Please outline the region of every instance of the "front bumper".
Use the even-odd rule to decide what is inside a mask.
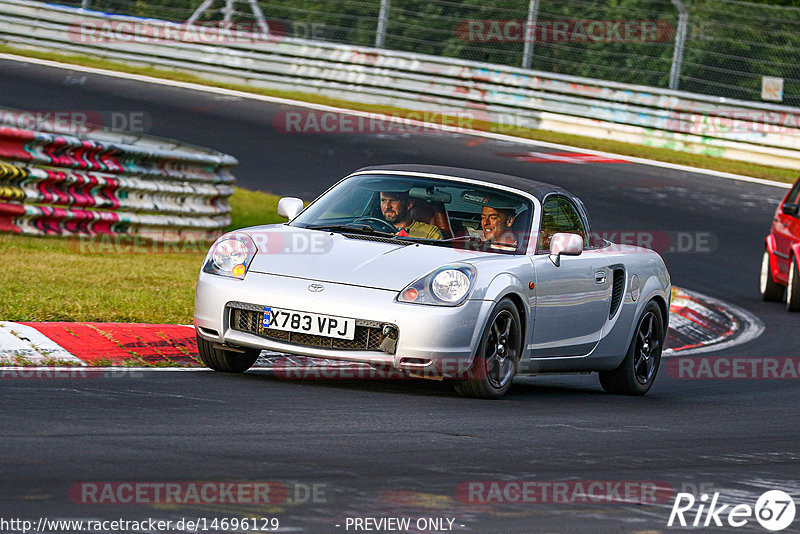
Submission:
[[[457,307],[432,306],[396,302],[397,291],[371,288],[251,272],[241,281],[201,272],[196,289],[194,321],[198,334],[209,341],[234,346],[264,349],[279,352],[362,363],[435,376],[452,376],[469,369],[487,318],[493,306],[493,301],[469,300]],[[395,325],[398,333],[393,354],[384,350],[356,350],[300,345],[262,336],[232,328],[230,308],[235,303],[249,303],[254,308],[266,306],[352,318],[370,323]],[[312,293],[307,288],[312,282],[324,285],[323,292]]]

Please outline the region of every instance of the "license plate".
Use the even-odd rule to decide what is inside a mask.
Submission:
[[[355,319],[282,309],[271,307],[264,307],[262,322],[263,328],[331,337],[350,340],[354,340],[355,328]]]

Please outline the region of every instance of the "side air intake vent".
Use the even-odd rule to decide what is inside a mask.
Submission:
[[[621,266],[613,269],[613,281],[611,303],[610,307],[609,318],[612,318],[616,313],[619,308],[622,301],[624,287],[625,285],[625,271]]]

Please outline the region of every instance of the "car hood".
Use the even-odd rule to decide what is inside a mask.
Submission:
[[[252,237],[259,250],[249,268],[249,272],[265,273],[399,291],[415,280],[445,264],[466,262],[475,257],[474,252],[432,245],[418,244],[404,245],[370,240],[369,236],[345,236],[341,234],[280,225],[242,230]]]

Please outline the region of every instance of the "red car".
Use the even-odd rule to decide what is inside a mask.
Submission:
[[[800,219],[798,215],[800,208],[800,179],[797,180],[776,211],[770,233],[766,238],[765,250],[762,261],[760,284],[760,290],[765,301],[781,301],[785,297],[786,306],[789,311],[800,311],[800,275],[797,270],[800,262]]]

